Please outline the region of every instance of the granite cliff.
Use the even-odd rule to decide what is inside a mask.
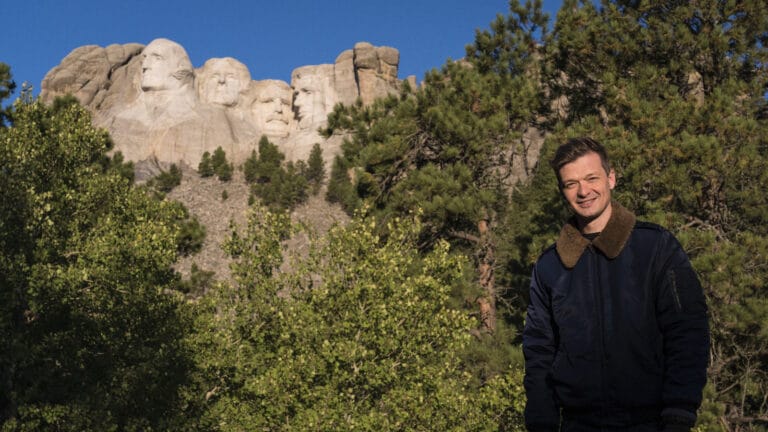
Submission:
[[[76,48],[45,76],[41,86],[41,96],[46,103],[61,95],[72,94],[93,113],[94,123],[109,130],[115,143],[115,149],[132,161],[156,160],[165,164],[176,163],[196,168],[204,151],[212,152],[220,145],[237,166],[248,157],[263,134],[279,146],[289,160],[306,159],[314,143],[320,143],[327,161],[339,152],[341,137],[324,139],[317,132],[337,103],[351,104],[359,99],[366,105],[379,97],[398,92],[401,84],[398,78],[399,51],[390,47],[377,47],[365,42],[356,43],[353,48],[340,53],[333,63],[298,67],[291,73],[291,83],[272,79],[254,80],[246,66],[234,58],[213,58],[194,68],[185,49],[176,42],[161,38],[144,45],[133,43],[103,47],[92,45]]]

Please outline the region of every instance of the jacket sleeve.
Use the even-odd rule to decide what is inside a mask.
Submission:
[[[551,382],[551,371],[557,347],[556,330],[553,322],[549,289],[541,284],[535,267],[531,278],[530,297],[523,334],[523,350],[525,358],[525,370],[524,385],[527,397],[525,412],[525,423],[529,431],[559,431],[560,413]]]
[[[670,233],[666,232],[662,244],[659,274],[657,276],[660,281],[657,297],[657,321],[664,340],[664,382],[663,397],[664,409],[661,417],[693,426],[696,420],[696,411],[701,403],[709,356],[709,330],[707,314],[707,307],[700,282],[687,256],[679,243]]]

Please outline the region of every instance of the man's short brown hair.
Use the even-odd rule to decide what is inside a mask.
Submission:
[[[574,161],[582,156],[592,152],[600,155],[601,163],[606,172],[609,173],[611,169],[609,160],[604,146],[594,139],[587,137],[578,137],[570,139],[558,147],[553,158],[549,163],[555,173],[559,183],[561,182],[559,171],[565,165]]]

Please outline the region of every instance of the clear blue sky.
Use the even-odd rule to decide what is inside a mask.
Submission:
[[[38,94],[44,75],[76,47],[92,44],[102,46],[134,42],[146,44],[159,37],[171,39],[185,47],[195,67],[200,67],[207,59],[217,57],[234,57],[248,66],[253,79],[279,79],[290,82],[290,73],[295,67],[334,62],[337,55],[360,41],[397,48],[400,52],[400,79],[414,74],[420,82],[426,71],[442,66],[448,58],[457,59],[464,56],[464,47],[473,41],[475,29],[487,29],[497,13],[508,14],[508,0],[274,0],[270,1],[200,0],[68,0],[0,0],[0,16],[4,35],[0,43],[0,61],[9,64],[18,89],[11,98],[17,97],[22,83],[28,81]],[[544,7],[553,19],[562,0],[544,0]]]

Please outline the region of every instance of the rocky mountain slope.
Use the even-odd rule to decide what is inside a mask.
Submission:
[[[216,279],[229,280],[231,276],[229,265],[231,261],[221,248],[221,244],[231,232],[231,222],[240,227],[245,227],[247,222],[249,187],[245,182],[241,171],[236,171],[231,181],[223,182],[214,177],[201,178],[193,169],[183,169],[182,183],[167,194],[167,199],[179,201],[206,227],[206,237],[201,251],[188,257],[182,257],[177,264],[177,269],[185,279],[189,277],[192,263],[202,270],[214,271]],[[324,190],[317,195],[311,195],[307,202],[297,207],[291,214],[293,220],[304,223],[321,233],[326,231],[335,224],[347,222],[348,217],[338,205],[329,203],[324,199]],[[287,241],[287,246],[290,250],[301,252],[307,248],[307,237],[302,233]],[[221,198],[226,191],[226,199]]]

